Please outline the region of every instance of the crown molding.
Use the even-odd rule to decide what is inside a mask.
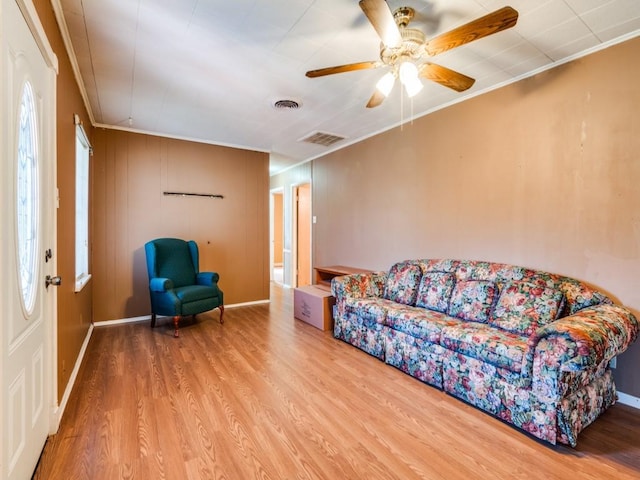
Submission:
[[[59,0],[51,0],[51,3],[62,39],[72,68],[75,79],[92,126],[95,126],[95,119],[84,83],[77,60],[77,57],[73,48],[70,35],[64,16],[62,7]]]

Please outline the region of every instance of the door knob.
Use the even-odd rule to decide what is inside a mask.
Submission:
[[[50,285],[56,286],[58,286],[61,284],[62,280],[60,276],[53,276],[47,275],[45,279],[45,283],[47,290]]]

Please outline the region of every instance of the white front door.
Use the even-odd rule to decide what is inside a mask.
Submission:
[[[0,61],[1,118],[0,125],[0,287],[1,411],[0,422],[2,439],[0,458],[0,474],[2,479],[25,479],[31,477],[47,437],[53,427],[52,415],[57,402],[55,373],[56,291],[55,286],[45,287],[45,276],[55,276],[55,233],[56,211],[55,184],[55,80],[57,64],[30,0],[1,0]]]

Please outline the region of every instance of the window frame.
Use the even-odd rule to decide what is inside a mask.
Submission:
[[[91,278],[90,267],[89,228],[90,224],[89,199],[90,171],[90,157],[92,153],[92,148],[87,135],[77,115],[74,118],[76,126],[76,136],[75,147],[76,151],[75,192],[75,292],[80,292]]]

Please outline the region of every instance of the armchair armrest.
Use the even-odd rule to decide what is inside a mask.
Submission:
[[[168,278],[156,277],[150,279],[149,286],[150,290],[154,292],[166,292],[169,290],[173,289],[173,281]]]
[[[625,351],[631,343],[635,341],[638,336],[640,325],[635,316],[626,308],[611,304],[601,304],[596,306],[581,310],[573,315],[562,318],[539,329],[529,340],[530,352],[541,358],[534,359],[534,365],[547,369],[574,372],[584,370],[610,360],[615,356]]]
[[[197,274],[196,283],[199,285],[212,286],[216,285],[219,280],[219,274],[216,272],[201,272]]]

